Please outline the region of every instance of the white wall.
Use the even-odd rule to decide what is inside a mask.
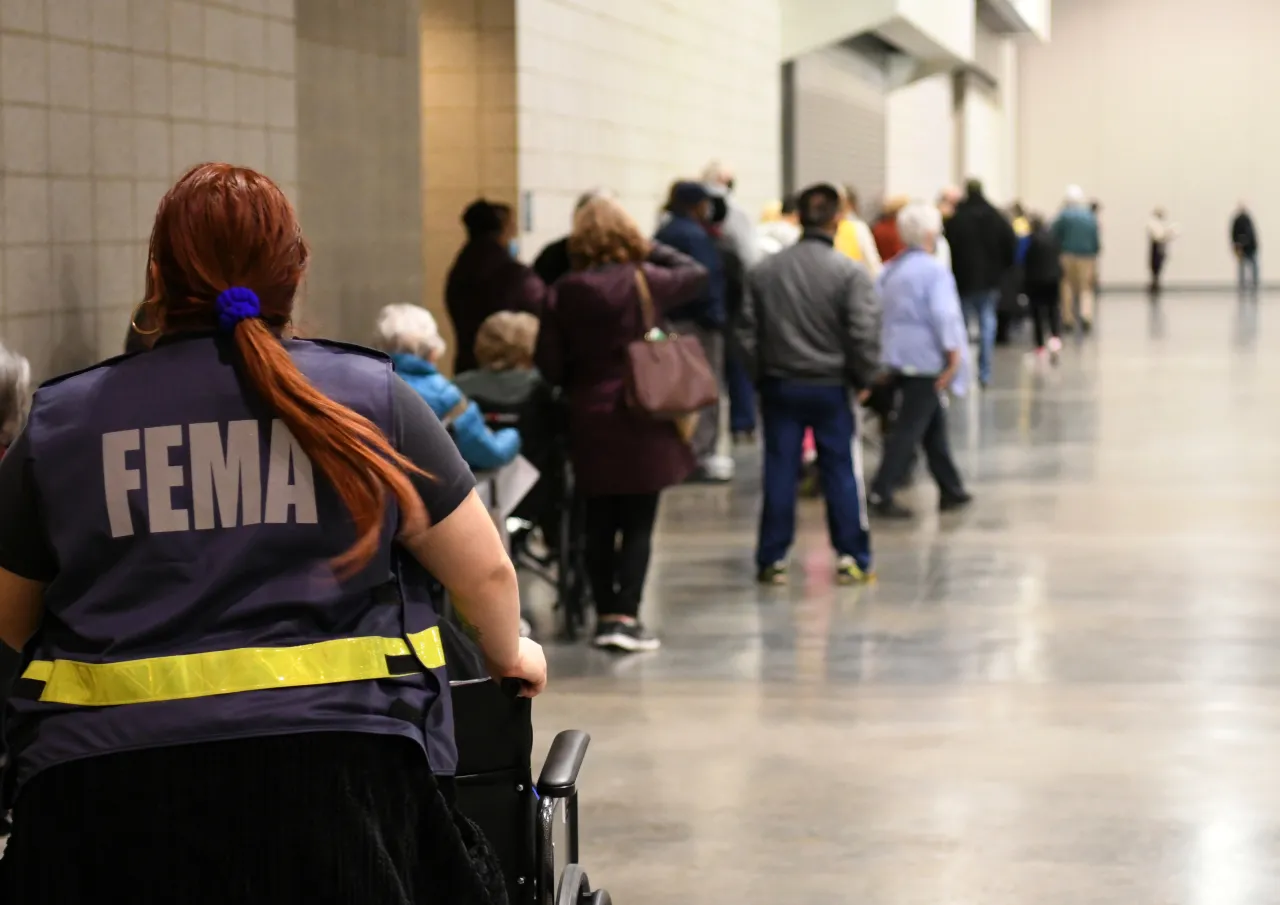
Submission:
[[[855,186],[861,198],[874,203],[884,192],[886,155],[885,112],[886,77],[884,60],[839,45],[808,53],[794,61],[794,120],[793,149],[795,190],[819,182]]]
[[[159,200],[174,180],[192,165],[212,158],[256,167],[281,182],[292,198],[298,195],[294,0],[234,4],[180,0],[50,2],[0,0],[0,313],[0,340],[28,357],[38,380],[120,352],[132,309],[141,301],[147,242]]]
[[[987,196],[999,206],[1014,201],[1017,190],[1017,110],[1018,84],[1017,46],[1013,40],[978,27],[975,62],[998,81],[997,87],[990,87],[977,78],[968,78],[961,115],[962,152],[959,162],[960,178],[976,177],[983,181]]]
[[[521,191],[532,194],[533,229],[521,238],[524,258],[568,229],[575,196],[592,185],[612,188],[644,228],[651,228],[672,179],[697,176],[708,161],[720,157],[736,166],[739,200],[754,215],[767,200],[778,197],[780,180],[780,0],[699,0],[695,3],[671,4],[645,0],[519,0],[517,7],[518,172]]]
[[[933,199],[945,185],[955,181],[955,134],[952,80],[950,74],[939,74],[890,91],[886,103],[886,191],[890,194],[905,194],[917,199]]]
[[[1140,284],[1147,279],[1144,224],[1153,206],[1166,206],[1183,231],[1173,248],[1165,274],[1170,284],[1224,284],[1235,279],[1226,233],[1234,205],[1242,198],[1249,200],[1261,235],[1263,277],[1280,269],[1280,128],[1269,113],[1274,86],[1280,83],[1280,58],[1274,42],[1280,31],[1280,2],[1261,0],[1072,0],[1054,5],[1052,42],[1021,51],[1020,160],[1022,195],[1043,210],[1056,208],[1065,186],[1074,181],[1103,202],[1104,283]]]
[[[1036,36],[1043,40],[1051,39],[1052,0],[1013,0],[1013,5]]]
[[[974,53],[976,10],[975,0],[899,0],[899,12],[953,54],[962,59],[971,59]]]

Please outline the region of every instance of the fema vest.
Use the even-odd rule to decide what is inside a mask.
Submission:
[[[367,568],[343,583],[335,578],[327,562],[350,547],[355,531],[339,497],[281,421],[241,383],[231,363],[231,347],[218,337],[198,336],[162,342],[152,352],[124,357],[44,384],[35,395],[27,430],[44,521],[59,564],[58,576],[45,589],[43,623],[24,651],[24,668],[11,701],[10,738],[18,785],[49,766],[93,755],[198,742],[322,731],[348,731],[408,737],[423,746],[434,772],[451,774],[456,767],[451,706],[437,619],[424,570],[393,544],[398,515],[392,497],[379,550]],[[393,376],[389,360],[373,352],[333,343],[289,340],[284,344],[300,370],[323,393],[369,419],[391,437]]]

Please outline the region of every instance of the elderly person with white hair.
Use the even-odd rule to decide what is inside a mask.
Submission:
[[[0,345],[0,457],[17,437],[24,425],[29,403],[30,366],[28,360]]]
[[[451,434],[463,458],[473,470],[496,469],[513,461],[520,452],[521,443],[519,433],[513,429],[490,431],[480,410],[446,377],[439,372],[436,363],[446,348],[434,317],[426,309],[410,304],[392,304],[381,309],[376,328],[378,345],[391,356],[397,374],[424,399]]]
[[[929,468],[941,491],[940,510],[955,510],[971,502],[951,454],[946,424],[944,394],[949,391],[961,394],[965,391],[967,335],[954,276],[934,256],[936,241],[942,229],[942,214],[932,205],[913,203],[899,211],[897,225],[905,250],[886,266],[877,284],[882,304],[882,360],[899,389],[900,401],[896,423],[885,443],[881,464],[872,485],[871,510],[885,518],[911,518],[912,512],[894,501],[894,493],[906,475],[917,446],[923,446]]]
[[[756,262],[760,255],[756,227],[751,216],[734,198],[736,178],[732,165],[716,160],[708,164],[703,173],[703,182],[712,194],[724,198],[727,206],[727,213],[721,226],[724,236],[737,253],[748,271]]]
[[[1062,253],[1061,261],[1063,273],[1061,286],[1062,326],[1064,330],[1073,330],[1077,313],[1085,334],[1091,332],[1094,310],[1094,288],[1097,260],[1100,249],[1100,235],[1096,216],[1087,204],[1084,191],[1078,185],[1071,185],[1066,189],[1064,206],[1053,226],[1053,232]]]

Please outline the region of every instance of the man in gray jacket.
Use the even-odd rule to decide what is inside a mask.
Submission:
[[[843,583],[866,581],[871,575],[871,553],[860,462],[856,454],[856,417],[852,395],[870,386],[879,367],[880,311],[873,284],[865,268],[834,249],[834,237],[841,220],[841,197],[835,186],[820,184],[804,190],[797,203],[804,237],[795,245],[764,260],[751,272],[736,333],[744,360],[759,386],[765,438],[764,497],[756,559],[761,583],[785,584],[787,555],[794,538],[797,484],[805,429],[813,430],[832,543],[837,555],[837,579]]]

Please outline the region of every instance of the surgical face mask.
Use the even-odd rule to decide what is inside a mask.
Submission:
[[[518,258],[519,252],[519,244],[517,239],[511,239],[508,244],[508,251],[510,256],[514,259]]]

